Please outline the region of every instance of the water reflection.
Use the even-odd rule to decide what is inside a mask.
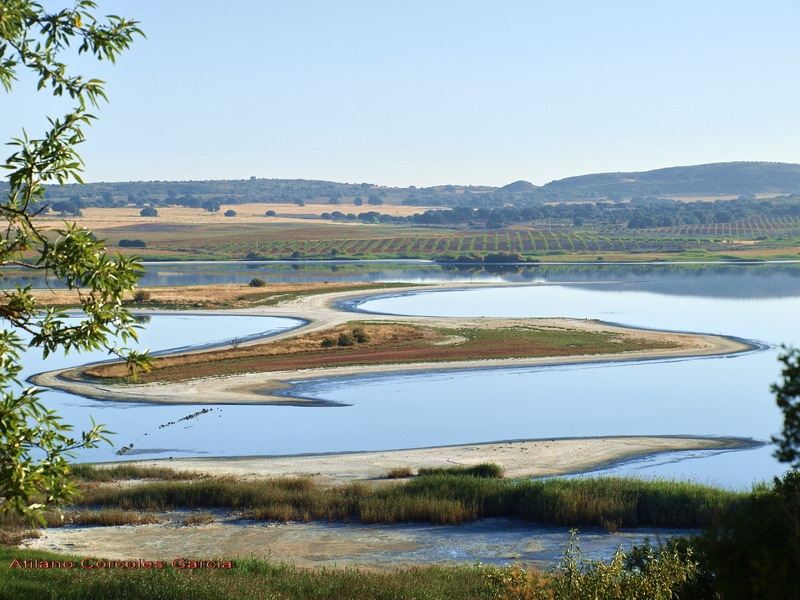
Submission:
[[[800,263],[749,264],[745,263],[715,264],[656,263],[646,264],[549,264],[545,263],[501,264],[473,264],[465,263],[443,264],[409,260],[403,261],[292,261],[273,262],[255,261],[231,262],[171,262],[145,263],[146,271],[140,282],[141,287],[154,287],[246,283],[256,276],[270,283],[293,282],[396,282],[401,283],[470,282],[537,282],[587,284],[603,282],[618,282],[626,291],[648,290],[662,295],[729,298],[769,298],[792,297],[800,295]],[[48,282],[40,275],[28,273],[17,269],[3,269],[2,285],[7,288],[17,284],[43,288]]]

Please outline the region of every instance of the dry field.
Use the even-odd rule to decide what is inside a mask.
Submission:
[[[232,309],[275,304],[305,294],[330,293],[340,291],[368,289],[380,289],[395,284],[367,284],[356,282],[338,282],[334,284],[310,282],[306,283],[272,283],[264,287],[251,287],[246,284],[228,284],[148,288],[149,300],[138,304],[133,303],[130,293],[126,299],[133,309],[150,310],[154,308],[165,309]],[[52,307],[79,306],[80,300],[77,292],[63,289],[47,290],[40,289],[32,291],[39,307]]]
[[[222,205],[219,212],[212,213],[199,208],[190,208],[173,206],[158,208],[158,217],[142,217],[139,213],[141,209],[133,206],[122,208],[87,208],[83,210],[83,216],[75,218],[71,217],[66,219],[94,231],[99,231],[144,224],[164,226],[169,224],[184,225],[202,225],[269,224],[292,222],[307,222],[312,218],[318,218],[323,213],[337,211],[356,214],[373,211],[393,216],[407,216],[433,208],[385,204],[378,206],[357,206],[343,203],[338,205],[308,203],[303,207],[288,203],[252,203],[250,204]],[[56,215],[40,216],[41,221],[54,228],[60,227],[65,219]],[[224,212],[231,209],[237,212],[236,217],[225,217]],[[265,217],[265,211],[275,210],[277,217]],[[326,221],[334,226],[339,224]]]

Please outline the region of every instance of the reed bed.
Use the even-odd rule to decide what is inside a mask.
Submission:
[[[71,473],[74,478],[80,481],[105,482],[136,479],[186,480],[197,479],[207,477],[203,474],[198,472],[180,471],[164,467],[145,467],[133,464],[120,464],[109,467],[101,467],[89,464],[75,464],[70,466]]]
[[[511,480],[464,475],[442,474],[421,476],[389,486],[374,488],[358,483],[332,488],[323,487],[309,478],[272,478],[260,480],[242,480],[234,478],[208,478],[203,480],[146,482],[126,488],[94,487],[85,492],[80,505],[110,507],[126,510],[219,509],[240,510],[245,518],[260,520],[295,521],[323,520],[374,523],[427,522],[437,524],[456,524],[487,517],[514,517],[536,522],[578,526],[633,527],[644,526],[690,528],[701,527],[720,511],[733,509],[749,495],[696,484],[665,480],[644,481],[632,478],[610,478]]]
[[[418,470],[419,476],[440,475],[460,475],[476,477],[493,478],[501,478],[505,475],[502,467],[493,463],[482,463],[474,466],[431,467],[423,467]]]

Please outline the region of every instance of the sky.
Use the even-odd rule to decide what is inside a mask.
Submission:
[[[106,80],[109,103],[101,106],[80,152],[86,163],[85,181],[193,180],[263,178],[315,179],[394,186],[454,184],[500,186],[521,179],[540,185],[559,178],[598,172],[639,171],[672,166],[743,160],[800,163],[800,43],[800,5],[797,1],[675,0],[669,2],[552,0],[225,0],[98,0],[98,12],[136,18],[145,34],[114,64],[79,61],[80,72]],[[11,93],[0,92],[0,141],[18,136],[24,126],[32,137],[44,130],[44,115],[57,116],[59,107],[23,77]]]

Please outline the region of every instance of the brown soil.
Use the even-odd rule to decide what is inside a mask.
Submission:
[[[317,294],[348,290],[369,289],[379,289],[390,286],[381,284],[365,284],[357,282],[317,283],[270,283],[263,287],[251,287],[247,284],[225,284],[198,286],[141,288],[150,294],[149,300],[134,304],[132,294],[125,299],[132,310],[165,309],[187,309],[248,308],[261,305],[278,303],[285,298],[293,298],[299,293]],[[37,289],[31,291],[39,307],[64,306],[80,306],[80,301],[77,291],[62,289]]]
[[[529,326],[493,330],[487,335],[453,344],[451,337],[434,328],[393,323],[381,324],[352,323],[283,340],[227,349],[170,356],[154,360],[152,372],[138,374],[137,381],[144,383],[154,381],[178,381],[193,378],[266,371],[282,371],[356,364],[376,364],[554,356],[569,356],[655,349],[675,348],[677,344],[673,341],[641,333],[636,336],[601,332],[579,334],[573,330]],[[104,379],[126,378],[129,372],[123,363],[95,366],[82,372],[87,376]],[[351,335],[356,328],[368,337],[368,341],[350,346],[322,347],[326,340],[335,344],[340,335]]]

